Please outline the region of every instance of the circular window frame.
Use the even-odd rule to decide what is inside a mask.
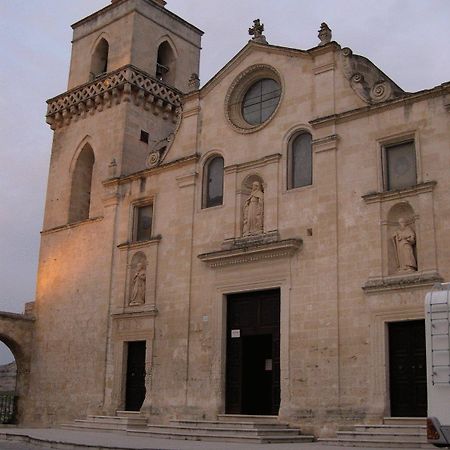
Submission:
[[[277,113],[283,100],[284,88],[281,76],[278,71],[271,66],[267,65],[259,64],[250,67],[239,75],[233,82],[228,90],[225,100],[225,115],[228,122],[235,131],[245,134],[258,131],[270,123]],[[281,91],[279,100],[276,107],[268,119],[260,124],[251,125],[244,119],[242,111],[242,104],[246,93],[254,84],[263,79],[272,79],[278,83]]]

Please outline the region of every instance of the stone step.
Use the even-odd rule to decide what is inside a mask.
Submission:
[[[119,417],[136,418],[140,418],[146,420],[141,414],[139,411],[122,411],[118,410],[117,412],[116,410],[116,416]]]
[[[436,449],[433,445],[420,442],[412,443],[414,442],[399,442],[393,441],[389,439],[383,439],[371,440],[373,439],[366,440],[362,439],[358,440],[349,440],[339,439],[319,439],[318,441],[320,444],[327,445],[339,446],[344,448],[347,447],[359,447],[382,448],[405,448],[409,449],[413,448]]]
[[[426,427],[426,418],[418,417],[384,417],[383,422],[386,425],[425,425]]]
[[[419,433],[426,434],[426,425],[356,425],[353,430],[358,432],[383,433],[391,433],[398,434]]]
[[[268,415],[251,415],[229,414],[219,414],[217,417],[220,422],[243,422],[266,423],[278,423],[278,416]]]
[[[198,428],[219,426],[222,428],[232,429],[245,428],[255,428],[259,429],[272,428],[278,428],[282,429],[289,428],[288,424],[279,422],[263,422],[241,421],[229,421],[187,420],[171,420],[170,423],[174,425],[187,426]]]
[[[108,416],[88,415],[86,420],[96,423],[123,424],[133,424],[137,425],[142,424],[144,427],[147,423],[147,419],[141,416]]]
[[[229,436],[237,435],[258,436],[296,436],[300,435],[300,430],[293,428],[271,428],[267,427],[261,428],[233,428],[217,426],[205,426],[201,427],[197,426],[181,425],[148,425],[146,429],[153,432],[164,432],[169,431],[178,432],[182,432],[189,434],[207,435],[213,433],[218,433]]]
[[[337,431],[337,438],[347,441],[350,440],[356,441],[365,440],[372,440],[387,439],[393,442],[414,442],[427,443],[427,439],[426,434],[422,433],[402,433],[380,432],[368,432],[346,431]]]
[[[184,431],[177,431],[173,429],[162,431],[153,430],[149,429],[128,431],[129,434],[143,436],[158,438],[206,441],[242,442],[257,443],[286,443],[311,442],[314,440],[314,436],[298,435],[271,435],[257,436],[245,434],[236,435],[236,433],[225,434],[222,432],[211,432],[207,434],[198,433],[197,430],[192,430],[188,433]]]

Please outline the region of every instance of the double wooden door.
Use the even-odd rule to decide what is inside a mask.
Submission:
[[[389,324],[389,363],[391,416],[396,417],[427,417],[427,395],[426,362],[425,325],[424,320],[416,320],[414,321],[395,322]]]
[[[278,415],[280,403],[280,290],[274,290],[231,295],[227,299],[227,347],[226,382],[226,413],[233,414]]]

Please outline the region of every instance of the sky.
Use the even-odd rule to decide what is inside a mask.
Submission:
[[[24,304],[34,298],[39,245],[52,136],[52,132],[45,122],[46,100],[66,90],[71,48],[71,24],[109,4],[109,0],[0,0],[0,165],[2,169],[0,177],[0,311],[22,312]],[[450,40],[450,0],[310,0],[168,0],[167,8],[204,31],[200,78],[203,85],[246,44],[249,38],[248,29],[257,17],[264,23],[267,40],[276,45],[307,49],[318,45],[317,31],[324,20],[333,31],[333,39],[343,47],[350,47],[354,53],[366,56],[406,91],[416,91],[429,88],[450,80],[450,52],[447,47]],[[12,358],[0,345],[0,365]]]

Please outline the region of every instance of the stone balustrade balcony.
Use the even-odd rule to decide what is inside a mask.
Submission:
[[[47,101],[48,106],[46,117],[47,123],[54,129],[68,124],[73,120],[78,120],[84,118],[89,114],[94,114],[119,103],[133,101],[137,106],[141,106],[147,111],[151,109],[155,115],[162,115],[163,119],[170,119],[176,122],[181,110],[181,99],[182,93],[151,76],[145,72],[131,65],[127,65],[119,69],[105,74],[92,81],[61,94]]]

